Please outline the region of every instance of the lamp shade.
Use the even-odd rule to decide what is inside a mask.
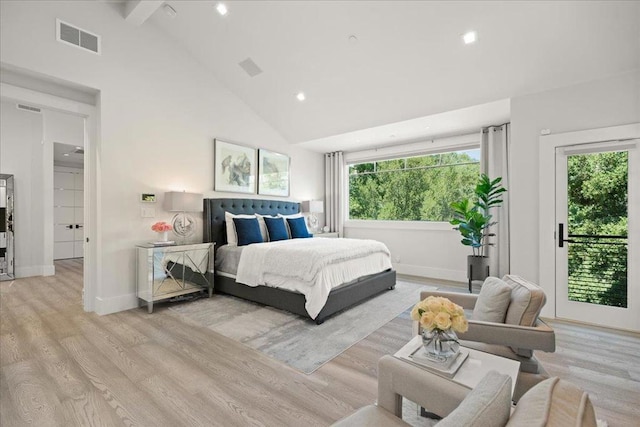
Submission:
[[[324,211],[324,204],[322,200],[313,200],[309,201],[306,201],[302,202],[302,211],[304,212],[317,213],[323,213]]]
[[[199,212],[203,210],[202,200],[204,195],[198,193],[176,192],[165,192],[163,207],[166,211],[175,212]]]

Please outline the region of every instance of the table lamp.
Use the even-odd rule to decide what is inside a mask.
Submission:
[[[302,211],[309,213],[308,221],[311,228],[312,232],[318,232],[318,218],[316,214],[324,212],[324,205],[323,201],[319,200],[311,200],[302,202]]]
[[[203,195],[198,193],[176,192],[171,192],[165,192],[164,201],[163,205],[164,209],[170,212],[178,212],[172,220],[173,231],[179,236],[183,238],[189,237],[195,232],[196,224],[195,218],[187,212],[201,212],[203,209],[202,203]]]

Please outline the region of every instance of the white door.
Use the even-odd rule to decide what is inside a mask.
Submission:
[[[84,237],[83,220],[84,216],[83,207],[83,170],[72,171],[68,168],[62,169],[57,168],[54,172],[54,260],[73,258],[78,258],[83,257],[83,241]]]
[[[556,148],[556,317],[623,329],[640,330],[640,286],[638,272],[640,266],[638,249],[640,204],[640,153],[638,140],[585,144]]]

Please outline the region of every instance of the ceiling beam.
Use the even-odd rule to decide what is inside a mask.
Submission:
[[[128,0],[125,6],[125,20],[133,25],[140,26],[165,2],[162,0]]]

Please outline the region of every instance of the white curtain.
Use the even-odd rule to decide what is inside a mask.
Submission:
[[[510,124],[483,128],[481,132],[482,172],[488,175],[491,180],[502,176],[502,185],[508,191],[502,194],[504,201],[500,207],[492,209],[493,220],[499,223],[490,228],[490,232],[497,234],[490,240],[496,245],[488,247],[488,254],[490,258],[490,275],[501,277],[510,271],[509,243],[510,239],[509,232],[510,228],[509,219],[509,155],[510,133]]]
[[[329,226],[331,232],[339,232],[341,237],[343,237],[345,188],[344,175],[345,177],[345,165],[343,152],[325,153],[325,201],[326,211],[325,224]]]

